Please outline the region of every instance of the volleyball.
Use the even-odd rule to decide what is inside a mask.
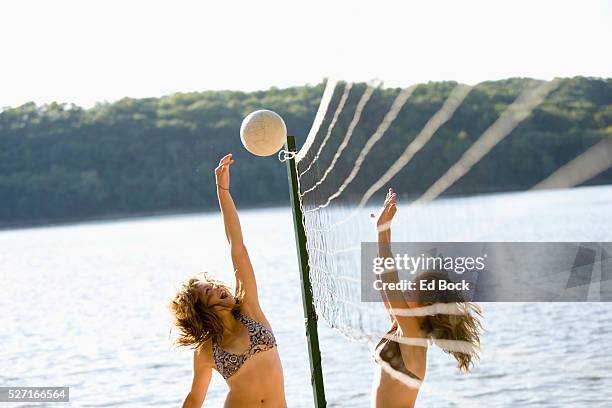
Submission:
[[[286,142],[287,132],[285,123],[281,116],[274,112],[269,110],[257,110],[245,117],[241,125],[240,132],[241,141],[246,149],[251,153],[258,156],[269,156],[278,152]]]

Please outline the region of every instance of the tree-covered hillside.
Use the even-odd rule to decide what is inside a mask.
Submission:
[[[216,206],[213,170],[220,155],[233,151],[237,162],[232,175],[232,190],[240,206],[288,203],[286,168],[274,157],[262,158],[252,156],[242,148],[238,133],[242,118],[251,111],[264,108],[276,111],[285,119],[289,130],[302,143],[314,118],[324,86],[307,86],[247,93],[226,91],[179,94],[158,98],[126,99],[85,109],[69,104],[52,104],[40,106],[31,103],[0,111],[0,223],[72,219],[115,214],[206,209]],[[456,185],[448,193],[461,193],[528,188],[602,138],[612,136],[612,80],[576,77],[564,80],[539,108]],[[480,83],[469,95],[450,121],[444,125],[405,171],[420,175],[409,188],[416,193],[425,189],[460,156],[532,80],[526,78]],[[409,100],[383,145],[387,152],[396,156],[440,106],[454,85],[450,82],[421,84]],[[399,90],[382,88],[376,91],[354,137],[365,137],[375,127]],[[390,163],[381,159],[386,151],[379,151],[368,163],[368,171],[381,174]],[[345,109],[350,112],[365,84],[356,84]],[[347,115],[339,120],[334,138],[340,138],[351,116]],[[609,170],[591,182],[612,183],[612,174]],[[357,152],[348,150],[342,160],[353,160]]]

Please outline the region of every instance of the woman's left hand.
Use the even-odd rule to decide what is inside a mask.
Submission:
[[[372,214],[371,215],[372,218],[376,218],[376,225],[379,230],[387,230],[391,227],[391,223],[397,210],[396,203],[396,193],[390,187],[386,196],[384,204],[378,215]]]

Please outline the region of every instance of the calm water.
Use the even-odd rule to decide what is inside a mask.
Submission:
[[[191,351],[172,349],[169,339],[169,316],[166,305],[176,283],[194,272],[207,270],[229,280],[231,268],[219,214],[204,214],[0,231],[0,384],[20,386],[70,386],[71,406],[178,406],[189,390],[191,379]],[[441,407],[470,406],[611,406],[612,394],[612,305],[603,303],[531,304],[484,304],[486,332],[482,340],[482,362],[470,376],[460,375],[449,357],[433,347],[430,351],[428,376],[418,401],[423,406]],[[290,407],[312,407],[312,402],[298,273],[289,208],[241,211],[244,232],[259,282],[262,305],[275,330],[286,378],[287,399]],[[490,227],[488,237],[528,240],[612,241],[612,187],[595,187],[531,195],[514,222]],[[319,326],[329,407],[368,407],[373,365],[368,346],[349,342],[323,323]],[[220,376],[215,373],[207,398],[207,406],[221,406],[227,389]],[[516,211],[513,195],[489,196],[487,208],[500,212]],[[457,200],[448,202],[458,218],[464,205],[474,210],[474,201]],[[449,215],[447,205],[440,219]]]

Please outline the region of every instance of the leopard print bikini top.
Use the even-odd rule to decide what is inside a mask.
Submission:
[[[215,339],[212,340],[212,351],[217,371],[222,375],[224,379],[228,379],[237,372],[249,357],[260,352],[268,350],[277,346],[275,338],[271,330],[260,323],[245,315],[237,314],[235,318],[245,325],[249,333],[250,341],[250,346],[248,350],[241,354],[236,354],[223,350],[217,343]]]

